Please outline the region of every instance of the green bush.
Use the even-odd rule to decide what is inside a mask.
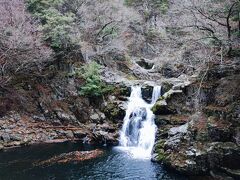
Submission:
[[[97,97],[102,96],[112,91],[114,89],[110,86],[108,86],[104,83],[103,82],[100,77],[100,70],[99,72],[100,66],[95,62],[94,62],[85,65],[76,73],[85,79],[85,83],[84,85],[80,87],[80,92],[79,90],[80,95],[91,97]]]

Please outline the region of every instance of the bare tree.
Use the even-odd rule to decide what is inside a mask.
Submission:
[[[233,40],[233,30],[239,28],[233,20],[233,18],[236,14],[239,15],[239,8],[240,2],[239,0],[235,0],[219,1],[213,2],[209,0],[202,2],[203,1],[200,2],[196,0],[192,0],[192,5],[187,9],[191,11],[194,18],[194,23],[192,26],[197,28],[202,31],[203,31],[208,34],[207,38],[210,38],[214,40],[218,45],[218,46],[223,48],[226,47],[227,51],[226,55],[231,55],[231,54],[233,47],[232,48]]]
[[[0,3],[0,59],[0,88],[6,85],[16,73],[29,70],[34,66],[40,68],[42,63],[48,61],[52,53],[50,49],[41,42],[41,32],[38,31],[37,24],[31,18],[25,9],[24,0],[2,0]]]

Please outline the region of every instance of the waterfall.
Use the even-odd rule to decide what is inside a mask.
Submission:
[[[153,90],[152,97],[151,105],[152,104],[153,104],[153,106],[161,95],[161,86],[155,86]]]
[[[151,103],[149,104],[142,99],[141,87],[132,87],[131,94],[128,100],[128,104],[124,121],[122,129],[120,133],[120,144],[121,148],[128,151],[133,157],[140,158],[150,158],[151,154],[155,141],[156,126],[154,122],[154,115],[150,108],[154,105],[161,94],[161,86],[156,86],[153,90]]]

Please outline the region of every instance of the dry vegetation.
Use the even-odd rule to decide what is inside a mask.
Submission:
[[[31,68],[34,68],[36,73],[41,70],[41,64],[49,60],[52,54],[51,49],[44,45],[41,38],[42,34],[38,30],[38,25],[25,10],[24,0],[2,0],[0,3],[0,60],[0,87],[5,87],[3,86],[9,83],[13,75],[23,72],[31,71]]]
[[[231,56],[235,57],[239,55],[239,34],[240,29],[239,16],[239,0],[233,0],[218,1],[210,0],[203,1],[191,0],[152,0],[140,1],[128,0],[124,1],[120,0],[105,1],[101,0],[72,0],[68,1],[62,0],[57,1],[53,0],[46,1],[42,0],[27,0],[25,5],[23,0],[2,0],[0,6],[1,19],[0,24],[0,81],[1,86],[8,83],[13,75],[21,71],[29,71],[34,66],[38,68],[33,71],[40,71],[42,63],[52,59],[52,48],[57,58],[66,61],[83,59],[88,62],[95,59],[96,55],[119,51],[126,55],[130,61],[134,59],[148,59],[155,63],[155,70],[165,75],[163,71],[177,71],[173,76],[178,76],[183,73],[192,74],[206,66],[207,62],[213,61],[222,63]],[[31,17],[26,10],[27,9],[32,13]],[[108,59],[116,59],[118,58],[112,57]]]

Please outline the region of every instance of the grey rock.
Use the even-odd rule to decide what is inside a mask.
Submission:
[[[4,132],[9,134],[13,131],[11,129],[5,129]]]
[[[96,113],[95,113],[91,115],[90,118],[91,120],[95,121],[100,120],[100,118],[98,114]]]
[[[34,115],[33,118],[34,120],[39,121],[45,121],[47,119],[43,116],[38,116]]]
[[[11,138],[10,138],[9,134],[5,133],[1,135],[1,139],[5,142],[10,142]]]
[[[71,122],[75,122],[77,120],[75,116],[71,114],[65,112],[59,111],[56,112],[58,118],[63,121]]]
[[[12,134],[11,136],[10,134],[10,139],[14,141],[21,141],[22,139],[22,137],[20,135],[16,134]]]
[[[169,130],[168,134],[171,136],[175,135],[179,133],[182,134],[186,134],[188,129],[188,123],[185,124],[178,127],[174,127]]]
[[[74,131],[73,133],[76,138],[80,138],[81,139],[85,137],[86,137],[87,133],[82,131],[83,130],[77,130],[79,131]]]
[[[65,130],[65,134],[67,138],[73,138],[74,136],[73,132],[70,130],[66,131]]]

